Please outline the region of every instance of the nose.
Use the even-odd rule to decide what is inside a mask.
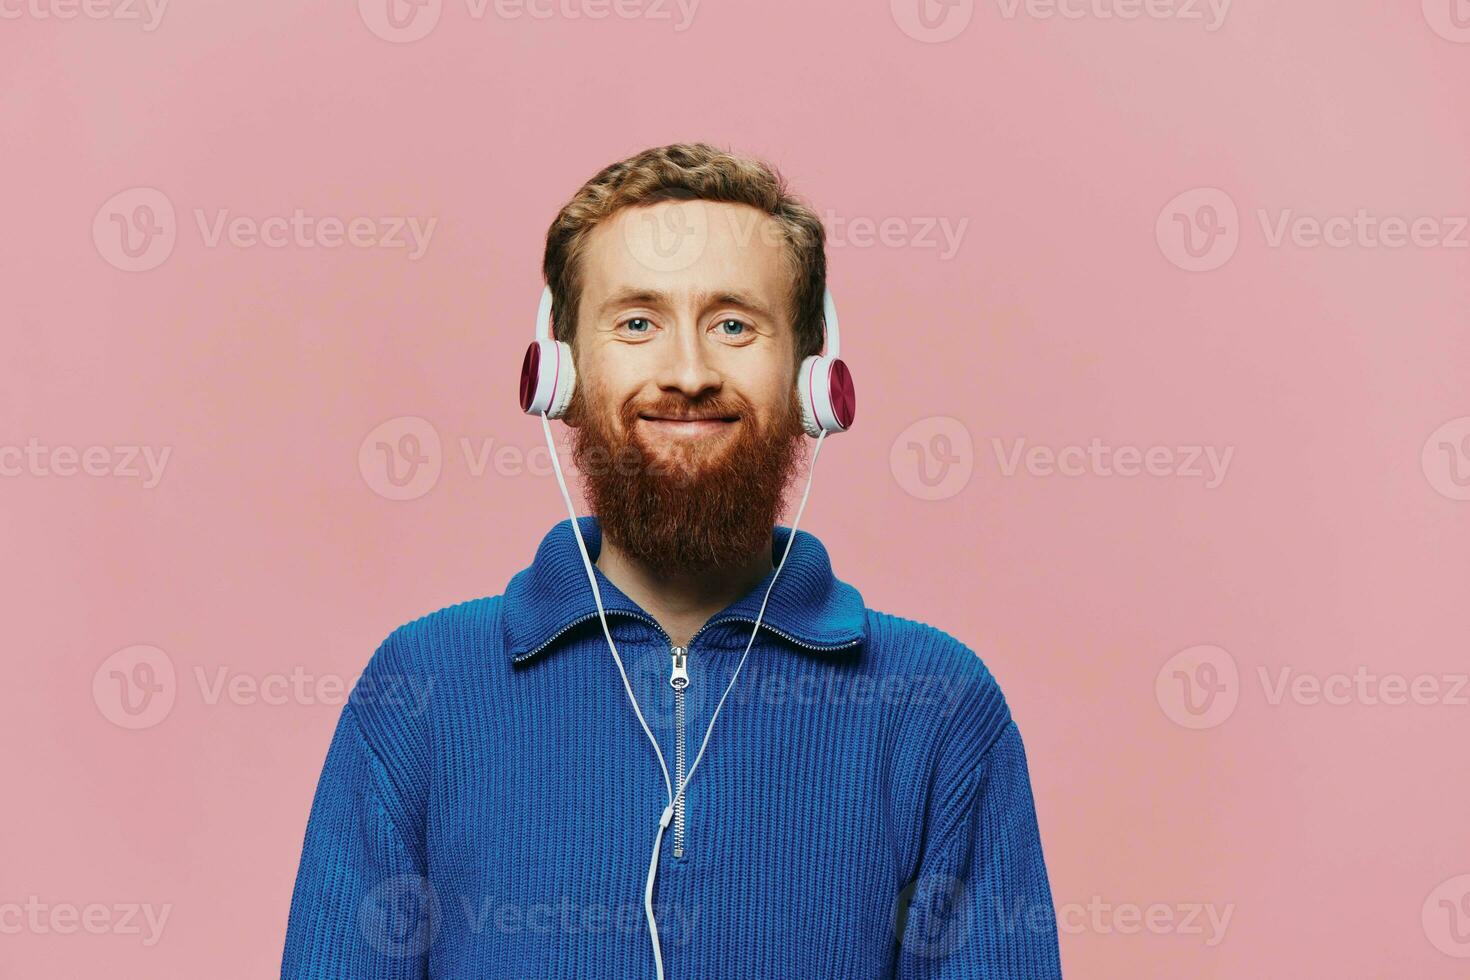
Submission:
[[[673,334],[664,345],[655,380],[662,392],[678,391],[691,400],[720,391],[723,377],[711,360],[707,346],[694,318],[681,318]]]

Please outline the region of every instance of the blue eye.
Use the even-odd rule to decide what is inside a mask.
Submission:
[[[719,326],[722,327],[732,324],[744,330],[747,325],[736,319],[727,319],[720,322]],[[740,332],[734,333],[725,333],[724,336],[742,336]]]
[[[644,318],[631,318],[623,324],[636,332],[646,332],[638,329],[633,325],[641,324],[645,326],[651,327],[651,322]]]

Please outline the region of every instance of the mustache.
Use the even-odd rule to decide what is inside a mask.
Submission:
[[[639,418],[690,420],[716,419],[726,421],[736,421],[750,414],[750,406],[742,400],[727,396],[716,399],[691,399],[680,397],[673,397],[645,403],[632,403],[625,405],[622,413],[624,422],[630,423]]]

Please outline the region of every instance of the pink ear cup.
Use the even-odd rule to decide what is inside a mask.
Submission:
[[[532,413],[532,406],[538,385],[540,358],[540,343],[532,343],[528,348],[525,354],[521,371],[519,387],[519,403],[523,412]]]
[[[851,374],[844,361],[837,359],[832,362],[829,374],[829,398],[833,415],[843,431],[850,428],[855,418],[855,389]]]
[[[522,366],[519,390],[519,399],[522,410],[531,415],[546,414],[548,418],[555,419],[562,416],[570,402],[575,383],[575,373],[570,348],[567,344],[544,338],[538,338],[528,347]]]
[[[798,377],[799,395],[802,412],[802,421],[805,431],[815,439],[824,431],[830,434],[843,431],[850,427],[855,417],[855,389],[849,369],[840,358],[812,355],[803,362]]]

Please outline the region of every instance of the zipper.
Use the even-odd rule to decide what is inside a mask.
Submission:
[[[776,628],[763,619],[760,626],[801,648],[818,651],[835,651],[858,645],[862,641],[861,637],[840,643],[823,645],[807,643]],[[571,621],[551,637],[533,649],[514,656],[513,662],[520,663],[530,659],[549,646],[564,634],[580,624],[598,618],[595,611]],[[626,609],[611,609],[606,611],[609,616],[624,615],[640,620],[655,628],[666,641],[671,640],[658,622],[646,615]],[[690,645],[707,629],[717,625],[738,622],[754,625],[756,620],[746,617],[727,617],[705,623],[691,638]]]
[[[597,619],[599,614],[595,611],[571,621],[544,642],[533,649],[522,653],[513,657],[513,662],[520,663],[530,659],[552,644],[561,636],[575,627],[590,620]],[[606,611],[608,616],[621,615],[629,616],[645,622],[652,626],[668,641],[669,637],[658,623],[649,616],[623,609],[611,609]]]
[[[769,622],[762,620],[760,625],[769,631],[798,646],[806,649],[825,652],[841,650],[855,646],[862,642],[862,636],[841,643],[820,645],[808,643],[798,639],[772,626]],[[745,617],[728,617],[723,619],[705,624],[699,632],[711,626],[732,623],[747,623],[754,626],[757,620]]]
[[[689,686],[688,655],[696,639],[707,629],[720,624],[739,623],[756,624],[756,620],[746,617],[727,617],[707,622],[691,637],[687,646],[674,646],[668,634],[657,621],[646,615],[624,609],[606,610],[607,615],[626,615],[651,625],[669,645],[671,657],[670,684],[674,691],[675,727],[675,763],[674,792],[684,781],[687,770],[687,752],[685,734],[686,705],[685,694]],[[772,633],[801,648],[816,651],[836,651],[856,646],[862,642],[862,636],[837,644],[817,645],[800,640],[762,620],[759,624]],[[675,803],[673,855],[676,859],[684,858],[686,839],[685,816],[686,794]],[[579,625],[598,617],[596,611],[573,620],[535,648],[513,658],[514,663],[525,662],[548,647],[564,634]]]
[[[687,762],[685,732],[685,693],[690,683],[687,660],[689,647],[671,646],[671,665],[670,684],[674,691],[675,743],[675,792],[684,784]],[[674,809],[674,829],[673,856],[678,859],[684,857],[686,793],[676,799]]]

